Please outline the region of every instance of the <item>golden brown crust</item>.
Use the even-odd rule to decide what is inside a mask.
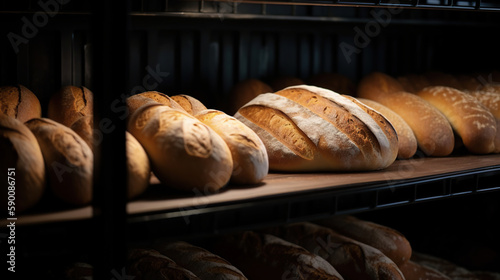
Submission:
[[[65,86],[51,96],[48,107],[47,117],[68,127],[70,127],[75,121],[84,116],[93,116],[93,95],[91,91],[85,87]]]
[[[15,118],[19,120],[23,123],[33,118],[37,118],[41,117],[41,106],[39,101],[35,94],[25,87],[21,85],[16,86],[4,86],[0,87],[0,114],[4,114],[11,117]]]
[[[311,77],[308,81],[308,84],[328,89],[341,94],[351,95],[352,96],[356,94],[356,86],[350,79],[343,75],[336,73],[322,73]]]
[[[174,101],[178,103],[185,111],[192,115],[195,115],[202,111],[207,109],[204,104],[197,99],[191,96],[187,95],[176,95],[171,97]]]
[[[75,121],[70,127],[76,133],[84,140],[91,149],[92,150],[94,150],[94,146],[93,125],[93,116],[84,116]]]
[[[238,111],[241,107],[254,98],[260,94],[273,92],[273,89],[267,84],[257,79],[249,79],[238,82],[232,89],[230,95],[230,102],[228,112],[231,115]]]
[[[92,152],[84,140],[69,128],[55,121],[45,118],[38,118],[28,121],[26,124],[36,137],[41,149],[47,169],[49,186],[53,193],[64,202],[74,205],[85,205],[91,202],[92,198],[92,180],[93,158]]]
[[[134,136],[128,132],[126,132],[126,143],[127,165],[127,175],[128,179],[127,182],[128,188],[127,195],[128,199],[131,199],[137,197],[145,191],[149,185],[151,170],[149,159],[148,155],[142,146]]]

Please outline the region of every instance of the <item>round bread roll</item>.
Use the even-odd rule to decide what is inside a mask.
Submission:
[[[46,182],[45,167],[41,150],[35,137],[31,131],[21,122],[15,118],[0,114],[0,150],[2,154],[0,158],[0,167],[2,171],[2,176],[5,185],[0,195],[2,204],[7,208],[8,204],[9,189],[8,182],[15,182],[15,209],[17,214],[25,211],[32,207],[40,200],[45,189]],[[15,179],[13,180],[8,180],[7,176]],[[13,171],[10,176],[10,171]],[[14,170],[9,169],[14,168]]]
[[[90,116],[85,116],[80,118],[73,123],[70,127],[77,134],[84,140],[91,149],[92,150],[94,150],[95,146],[93,126],[93,116],[89,115]]]
[[[153,171],[160,181],[169,186],[183,190],[200,190],[206,193],[214,192],[226,185],[230,178],[233,168],[231,153],[227,145],[221,137],[209,127],[184,111],[176,110],[160,104],[150,104],[140,108],[130,117],[128,129],[131,133],[144,147],[151,161]]]
[[[415,93],[426,87],[431,85],[429,81],[427,80],[425,76],[421,75],[414,74],[411,74],[403,76],[397,78],[397,79],[402,86],[404,90],[405,91],[411,93]]]
[[[230,95],[229,114],[233,114],[240,108],[248,102],[260,94],[273,92],[273,89],[267,84],[259,80],[255,79],[248,79],[240,82],[235,85],[232,89]]]
[[[418,147],[416,138],[412,130],[409,125],[405,122],[403,118],[387,107],[375,101],[367,99],[362,98],[358,98],[359,101],[370,107],[374,109],[380,113],[391,122],[397,133],[398,137],[398,159],[407,159],[412,157],[416,152]]]
[[[348,95],[354,96],[356,93],[356,87],[354,83],[350,79],[343,75],[336,73],[321,73],[309,78],[308,82],[309,84],[331,90],[338,93]]]
[[[363,78],[358,86],[358,96],[362,98],[373,100],[387,107],[403,118],[411,128],[417,140],[418,146],[427,156],[447,156],[453,151],[455,139],[451,125],[445,116],[437,109],[424,99],[416,95],[402,91],[402,86],[398,81],[391,77],[381,73],[375,72]]]
[[[493,152],[495,147],[494,142],[496,131],[496,120],[490,111],[486,108],[475,98],[459,90],[449,87],[436,86],[426,88],[417,93],[418,96],[429,102],[444,114],[454,129],[461,138],[465,146],[471,153],[484,154]]]
[[[172,108],[180,110],[185,111],[181,105],[180,105],[169,96],[160,92],[154,91],[149,91],[140,93],[127,98],[126,102],[129,110],[129,116],[132,116],[137,109],[147,104],[152,104],[157,103],[168,106]]]
[[[255,184],[261,182],[264,177],[268,174],[269,164],[266,149],[262,141],[255,132],[235,118],[217,110],[206,110],[200,112],[195,116],[202,122],[210,127],[222,137],[228,146],[231,152],[233,163],[233,169],[230,181],[237,184]]]
[[[495,139],[495,146],[494,153],[500,153],[500,94],[493,92],[477,91],[469,92],[470,96],[471,95],[487,108],[488,108],[495,118],[497,125],[497,129]]]
[[[134,198],[141,194],[146,190],[149,185],[151,170],[149,158],[145,150],[142,146],[134,136],[128,132],[126,132],[126,144],[127,166],[127,174],[128,178],[127,183],[128,187],[127,194],[128,199]]]
[[[382,169],[393,163],[397,156],[398,148],[396,132],[390,123],[378,113],[361,104],[357,104],[350,100],[332,91],[318,87],[301,85],[287,88],[274,94],[270,93],[260,95],[240,109],[235,117],[255,131],[263,141],[266,147],[270,163],[270,169],[281,171],[334,171],[373,170]]]
[[[292,86],[300,85],[304,84],[304,81],[298,78],[294,77],[283,76],[281,77],[277,77],[273,79],[268,83],[271,88],[275,91],[276,91]]]
[[[48,118],[70,127],[75,121],[84,116],[89,116],[93,115],[93,95],[91,91],[84,87],[69,86],[65,86],[51,96],[48,106]]]
[[[176,95],[171,97],[174,101],[175,101],[187,112],[192,115],[195,115],[202,111],[207,109],[204,104],[197,99],[188,95]]]
[[[23,123],[33,118],[41,118],[41,106],[39,101],[35,94],[25,87],[21,85],[16,86],[4,86],[0,87],[0,114],[2,113],[6,115],[17,119]]]
[[[28,121],[26,124],[36,137],[41,149],[47,170],[49,187],[56,197],[67,203],[80,206],[90,203],[92,199],[92,186],[93,154],[89,147],[82,138],[69,128],[55,121],[45,118],[38,118]]]

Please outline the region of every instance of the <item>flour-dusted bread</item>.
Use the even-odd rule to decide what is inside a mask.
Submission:
[[[183,94],[179,95],[175,95],[170,97],[176,102],[187,112],[192,115],[195,115],[202,111],[207,109],[205,105],[202,102],[195,98],[191,96]]]
[[[289,242],[270,234],[266,234],[249,231],[246,231],[241,233],[227,236],[222,236],[213,249],[216,253],[228,260],[242,271],[248,279],[270,280],[281,279],[314,280],[337,280],[344,279],[335,268],[324,259],[312,253],[299,245]]]
[[[466,148],[473,153],[484,154],[493,152],[495,148],[496,125],[496,121],[492,113],[486,108],[476,99],[468,94],[454,88],[441,86],[434,86],[425,88],[416,94],[430,103],[444,114],[456,132],[461,138]]]
[[[181,241],[176,241],[159,244],[155,247],[157,251],[176,262],[178,264],[192,272],[202,280],[248,280],[241,271],[225,259],[203,248]]]
[[[190,191],[200,191],[204,193],[215,192],[227,184],[231,176],[233,168],[233,163],[230,150],[224,140],[212,129],[184,111],[173,109],[167,106],[159,104],[151,104],[140,107],[131,117],[128,126],[128,130],[141,144],[145,149],[151,161],[153,171],[160,181],[167,185],[178,189]]]
[[[48,118],[65,125],[65,126],[70,127],[75,121],[84,116],[89,116],[93,115],[93,93],[85,87],[65,86],[51,96],[48,106],[48,110],[47,114]]]
[[[368,75],[362,79],[358,86],[358,97],[373,100],[387,107],[403,118],[411,128],[417,140],[418,146],[426,155],[433,156],[447,156],[453,151],[455,140],[452,128],[448,120],[438,109],[422,98],[414,94],[403,91],[402,85],[395,79],[383,73],[375,72]]]
[[[9,116],[0,114],[0,149],[1,153],[0,160],[0,165],[4,186],[0,195],[0,202],[7,208],[9,195],[15,196],[15,208],[17,214],[27,210],[35,205],[41,198],[46,187],[46,175],[42,152],[36,139],[32,132],[19,120]],[[15,185],[15,190],[9,194],[9,181]],[[10,181],[7,177],[13,178]]]
[[[290,87],[275,93],[262,94],[257,97],[240,109],[235,117],[254,130],[264,142],[268,153],[270,164],[270,169],[282,171],[336,171],[373,170],[382,169],[393,163],[396,158],[398,149],[396,132],[390,123],[383,116],[362,104],[358,104],[332,91],[318,87],[301,85]]]
[[[497,127],[495,139],[495,146],[494,153],[500,153],[500,93],[483,91],[472,91],[468,93],[479,101],[484,106],[489,109],[491,113],[492,113],[496,120]]]
[[[228,115],[221,111],[211,109],[200,112],[194,116],[210,127],[222,137],[228,146],[231,152],[233,163],[233,170],[230,181],[237,184],[255,184],[261,182],[268,173],[269,165],[268,157],[266,149],[262,141],[255,132],[234,117]]]
[[[0,114],[4,114],[17,119],[23,123],[33,118],[40,118],[42,113],[41,106],[39,101],[35,94],[25,87],[21,85],[16,86],[4,86],[0,87]]]
[[[25,123],[36,137],[41,149],[47,170],[49,187],[56,197],[69,204],[79,206],[89,204],[92,199],[92,184],[93,162],[93,155],[91,150],[84,140],[68,127],[62,124],[47,118],[35,118]]]
[[[178,110],[185,111],[182,106],[177,103],[177,102],[167,95],[163,93],[155,91],[147,91],[128,97],[126,101],[129,112],[129,117],[132,116],[135,111],[141,107],[147,104],[154,104],[158,103]]]

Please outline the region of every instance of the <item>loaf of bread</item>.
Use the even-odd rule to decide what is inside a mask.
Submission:
[[[416,95],[402,91],[402,86],[398,81],[391,77],[382,73],[375,72],[362,79],[358,86],[358,96],[362,98],[370,99],[380,103],[392,110],[397,114],[402,117],[411,128],[417,140],[418,146],[426,155],[433,156],[447,156],[453,151],[455,139],[451,125],[445,116],[436,108],[422,98]]]
[[[229,261],[241,270],[248,279],[270,280],[281,279],[320,280],[325,280],[329,279],[333,280],[344,279],[331,264],[322,258],[295,244],[291,243],[272,235],[247,231],[242,233],[221,237],[221,241],[217,243],[214,248],[215,252]]]
[[[397,279],[404,280],[404,277],[396,264],[379,250],[375,248],[355,240],[342,235],[329,228],[310,223],[296,223],[280,227],[269,229],[268,232],[295,244],[301,246],[326,260],[346,279],[366,280],[371,279]]]
[[[341,215],[319,221],[316,222],[321,225],[332,229],[345,236],[378,249],[385,255],[391,259],[398,266],[402,265],[410,259],[412,250],[409,242],[403,234],[391,228],[371,222],[358,219],[356,217],[344,215]]]
[[[354,83],[350,79],[345,76],[338,73],[323,73],[312,76],[308,80],[308,84],[327,89],[342,94],[353,96],[356,94],[356,87]]]
[[[398,150],[397,135],[393,127],[383,116],[362,104],[354,102],[332,91],[312,86],[301,85],[287,88],[279,92],[260,95],[240,109],[235,117],[255,131],[263,141],[267,149],[270,165],[270,169],[282,171],[334,171],[373,170],[382,169],[393,163],[396,158]]]
[[[398,136],[398,159],[407,159],[412,157],[416,152],[418,147],[416,138],[410,126],[406,122],[403,118],[387,107],[375,101],[367,99],[362,98],[358,98],[359,101],[372,108],[384,116],[393,126]]]
[[[96,142],[97,141],[101,141],[101,137],[97,136],[94,135],[94,131],[93,124],[94,118],[92,115],[88,115],[80,118],[75,121],[70,127],[77,134],[84,140],[91,149],[92,150],[94,150]]]
[[[3,190],[0,194],[1,202],[6,208],[13,205],[8,205],[10,182],[15,185],[15,212],[20,213],[25,211],[34,206],[41,198],[44,192],[46,184],[46,178],[45,167],[41,150],[35,137],[31,131],[21,122],[17,119],[6,115],[0,114],[0,149],[1,153],[0,160],[0,167],[2,171],[2,177],[4,184]],[[8,180],[7,176],[14,179]]]
[[[200,278],[190,271],[182,267],[169,258],[159,253],[158,251],[149,249],[132,249],[129,253],[127,260],[127,275],[132,276],[134,280],[148,280],[152,279],[157,280],[200,280]]]
[[[232,175],[233,165],[230,151],[224,140],[212,129],[184,111],[177,110],[161,104],[151,104],[140,107],[129,119],[128,129],[131,133],[141,144],[145,149],[150,159],[153,171],[160,181],[169,186],[183,190],[193,191],[197,190],[206,193],[214,192],[226,185]]]
[[[483,91],[472,91],[468,93],[475,98],[492,113],[496,120],[497,128],[494,142],[495,148],[493,152],[496,153],[500,153],[500,93],[491,92]]]
[[[192,272],[202,280],[245,280],[247,279],[240,270],[235,267],[225,259],[217,255],[212,253],[205,249],[182,241],[176,241],[155,246],[155,249],[162,254],[171,259],[178,264]]]
[[[496,132],[496,121],[491,112],[481,104],[478,100],[467,94],[454,88],[441,86],[434,86],[425,88],[416,94],[430,103],[444,114],[455,131],[461,138],[465,146],[471,153],[484,154],[493,152],[495,148],[494,143]]]
[[[33,118],[40,118],[42,114],[40,102],[33,92],[21,85],[16,86],[4,86],[0,87],[0,114],[4,114],[8,116],[13,117],[17,119],[23,123]]]
[[[69,128],[55,121],[45,118],[35,118],[25,123],[35,136],[40,146],[43,156],[48,176],[48,184],[53,194],[66,203],[79,206],[89,204],[92,199],[92,185],[93,155],[91,150],[82,138]]]
[[[171,97],[176,103],[177,103],[187,112],[192,115],[195,115],[202,111],[207,109],[204,104],[197,99],[191,96],[187,95],[175,95]]]
[[[422,279],[429,280],[451,280],[451,278],[442,273],[435,269],[421,265],[410,260],[407,262],[399,266],[399,267],[405,278],[405,280],[424,280]]]
[[[304,81],[299,78],[295,77],[285,76],[279,76],[281,77],[276,77],[272,79],[268,82],[269,86],[275,91],[277,91],[283,89],[287,87],[305,84]]]
[[[140,93],[127,98],[127,106],[129,110],[129,117],[132,116],[135,111],[139,108],[147,104],[153,104],[157,103],[165,105],[178,110],[185,111],[182,106],[177,103],[177,102],[167,95],[163,93],[155,91],[148,91],[146,92]]]
[[[233,169],[230,182],[238,184],[255,184],[261,182],[264,177],[268,174],[269,162],[266,149],[262,141],[256,133],[238,120],[220,111],[211,109],[202,111],[195,115],[199,120],[210,127],[224,139],[231,152],[233,164]]]
[[[84,116],[89,116],[93,115],[93,95],[91,91],[85,87],[65,86],[51,96],[50,100],[49,100],[47,116],[51,119],[64,125],[70,127],[75,121]]]
[[[249,79],[238,82],[231,90],[229,100],[229,107],[227,110],[228,113],[232,115],[240,108],[248,102],[260,94],[273,92],[273,89],[267,84],[257,79]]]
[[[415,93],[426,87],[431,85],[424,75],[413,74],[409,74],[407,75],[401,76],[397,78],[398,82],[400,83],[403,88],[404,91],[411,93]]]

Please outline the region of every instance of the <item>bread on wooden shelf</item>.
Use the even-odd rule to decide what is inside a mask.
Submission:
[[[0,114],[4,114],[17,119],[23,123],[33,118],[40,118],[42,114],[41,106],[39,101],[35,94],[25,87],[21,85],[15,86],[4,86],[0,87]]]
[[[70,127],[75,121],[84,116],[89,116],[93,115],[93,93],[85,87],[65,86],[51,96],[49,102],[47,116],[51,119],[64,125]]]

